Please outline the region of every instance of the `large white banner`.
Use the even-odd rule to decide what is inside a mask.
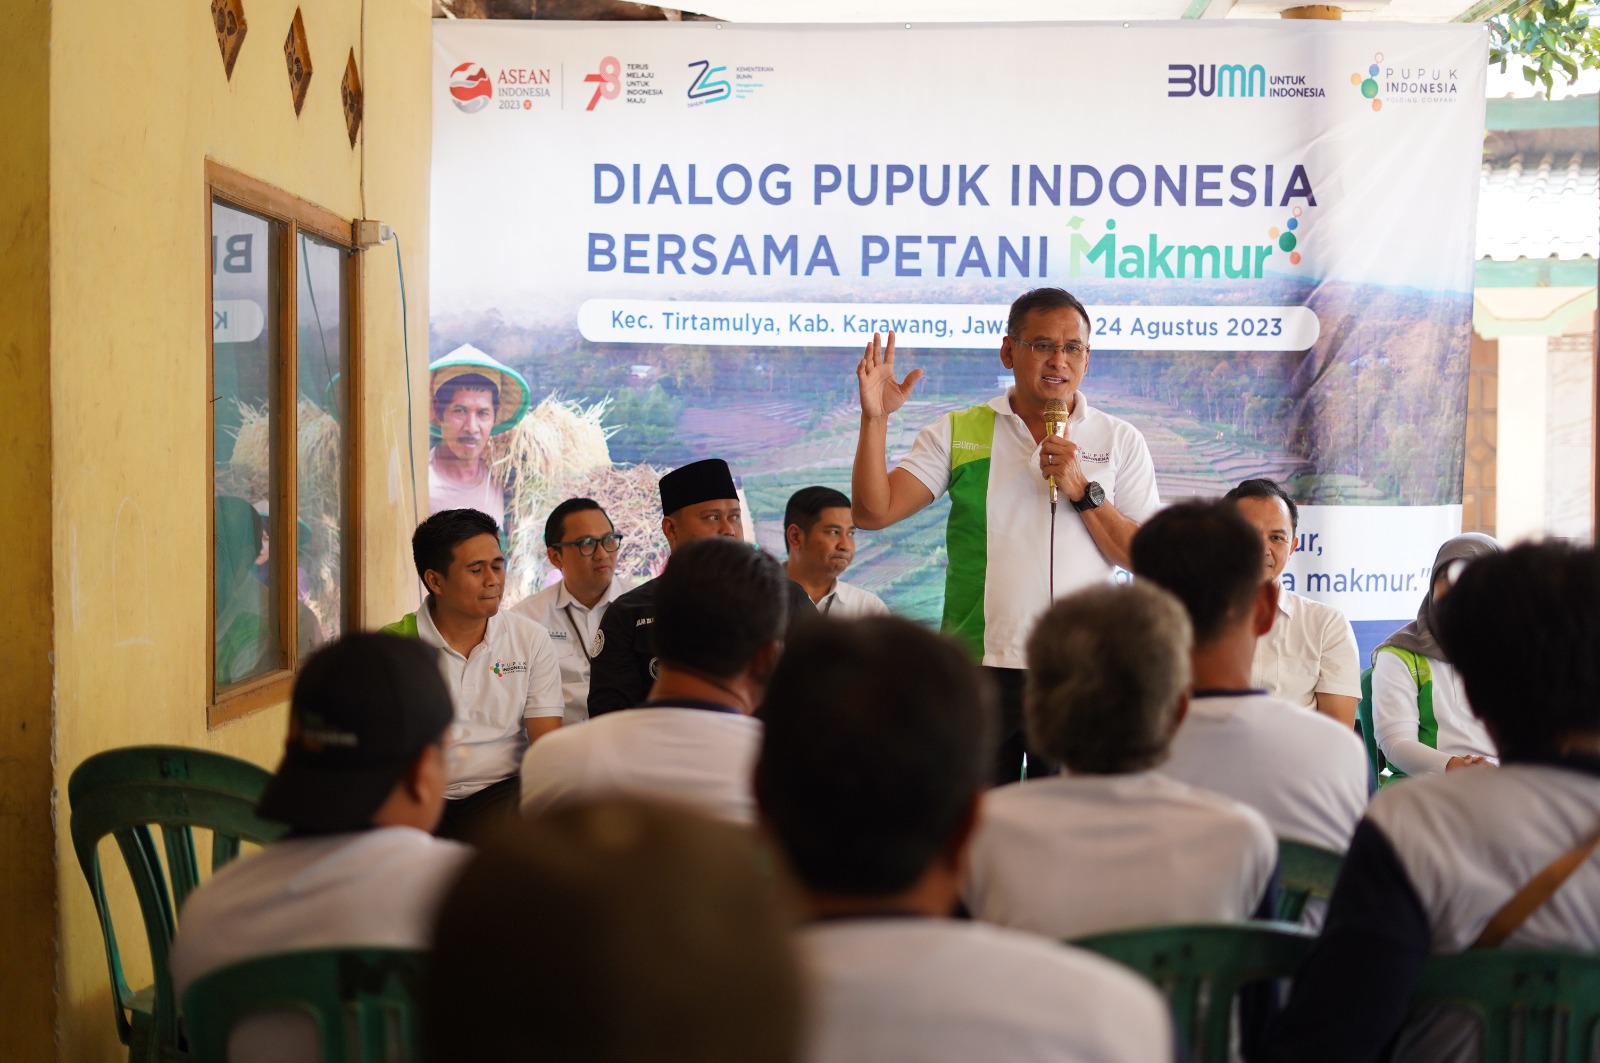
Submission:
[[[661,559],[645,473],[703,456],[725,456],[739,474],[763,542],[781,551],[783,501],[813,482],[847,489],[856,429],[854,362],[873,332],[896,331],[903,363],[927,374],[891,429],[891,460],[937,414],[988,400],[1005,382],[997,353],[1008,303],[1027,288],[1059,284],[1084,299],[1092,314],[1094,356],[1083,393],[1145,433],[1165,500],[1219,493],[1246,476],[1273,476],[1306,505],[1294,588],[1344,608],[1368,645],[1415,611],[1435,548],[1458,528],[1475,220],[1487,43],[1481,26],[1275,22],[833,27],[436,22],[431,312],[434,359],[467,345],[525,376],[536,408],[492,446],[525,588],[540,580],[542,517],[561,496],[586,492],[634,514],[623,564],[648,570]],[[936,617],[942,589],[943,506],[863,540],[851,578],[913,616]]]

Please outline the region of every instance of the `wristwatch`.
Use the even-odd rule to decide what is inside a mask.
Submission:
[[[1079,512],[1083,512],[1095,509],[1102,505],[1105,501],[1105,495],[1101,486],[1097,482],[1089,481],[1086,486],[1083,496],[1078,500],[1072,502],[1073,508]]]

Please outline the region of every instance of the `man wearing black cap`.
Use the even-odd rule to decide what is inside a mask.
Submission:
[[[179,998],[197,978],[227,965],[267,953],[340,945],[425,947],[435,906],[471,852],[463,845],[430,835],[442,812],[447,777],[443,741],[454,714],[435,650],[418,640],[377,633],[355,633],[332,644],[308,659],[294,687],[285,754],[259,805],[260,815],[289,825],[287,837],[228,865],[187,900],[170,957],[174,988]],[[237,1063],[267,1058],[317,1059],[315,1028],[307,1016],[271,1012],[245,1021],[234,1031],[230,1059]]]
[[[643,703],[660,670],[648,632],[655,619],[656,581],[652,580],[615,599],[603,620],[593,646],[588,709],[590,718]],[[723,459],[711,458],[691,463],[662,476],[659,487],[663,513],[661,528],[671,551],[695,539],[718,537],[744,538],[741,508],[731,470]],[[790,620],[807,613],[815,616],[815,607],[801,586],[787,581]]]

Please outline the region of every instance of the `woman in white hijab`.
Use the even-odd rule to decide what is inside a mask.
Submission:
[[[1469,706],[1458,674],[1435,639],[1432,628],[1435,607],[1470,561],[1501,550],[1500,543],[1485,534],[1467,533],[1446,541],[1434,561],[1430,583],[1415,620],[1400,629],[1377,647],[1373,654],[1372,697],[1374,732],[1380,749],[1396,776],[1432,774],[1477,765],[1498,763],[1497,753],[1487,732]]]

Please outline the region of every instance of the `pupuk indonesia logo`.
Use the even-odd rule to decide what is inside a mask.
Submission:
[[[1288,260],[1291,265],[1299,265],[1302,259],[1302,254],[1297,248],[1302,237],[1298,232],[1303,207],[1295,206],[1282,229],[1276,226],[1268,228],[1269,237],[1275,240],[1280,250],[1288,253]]]
[[[487,107],[493,96],[493,87],[487,74],[481,66],[471,62],[465,62],[452,69],[448,89],[452,101],[459,110],[469,114],[478,112]]]
[[[1374,54],[1374,61],[1369,65],[1365,74],[1359,71],[1352,74],[1350,79],[1352,84],[1370,101],[1372,110],[1381,111],[1383,103],[1379,95],[1380,87],[1377,79],[1382,69],[1383,53],[1379,52]]]

